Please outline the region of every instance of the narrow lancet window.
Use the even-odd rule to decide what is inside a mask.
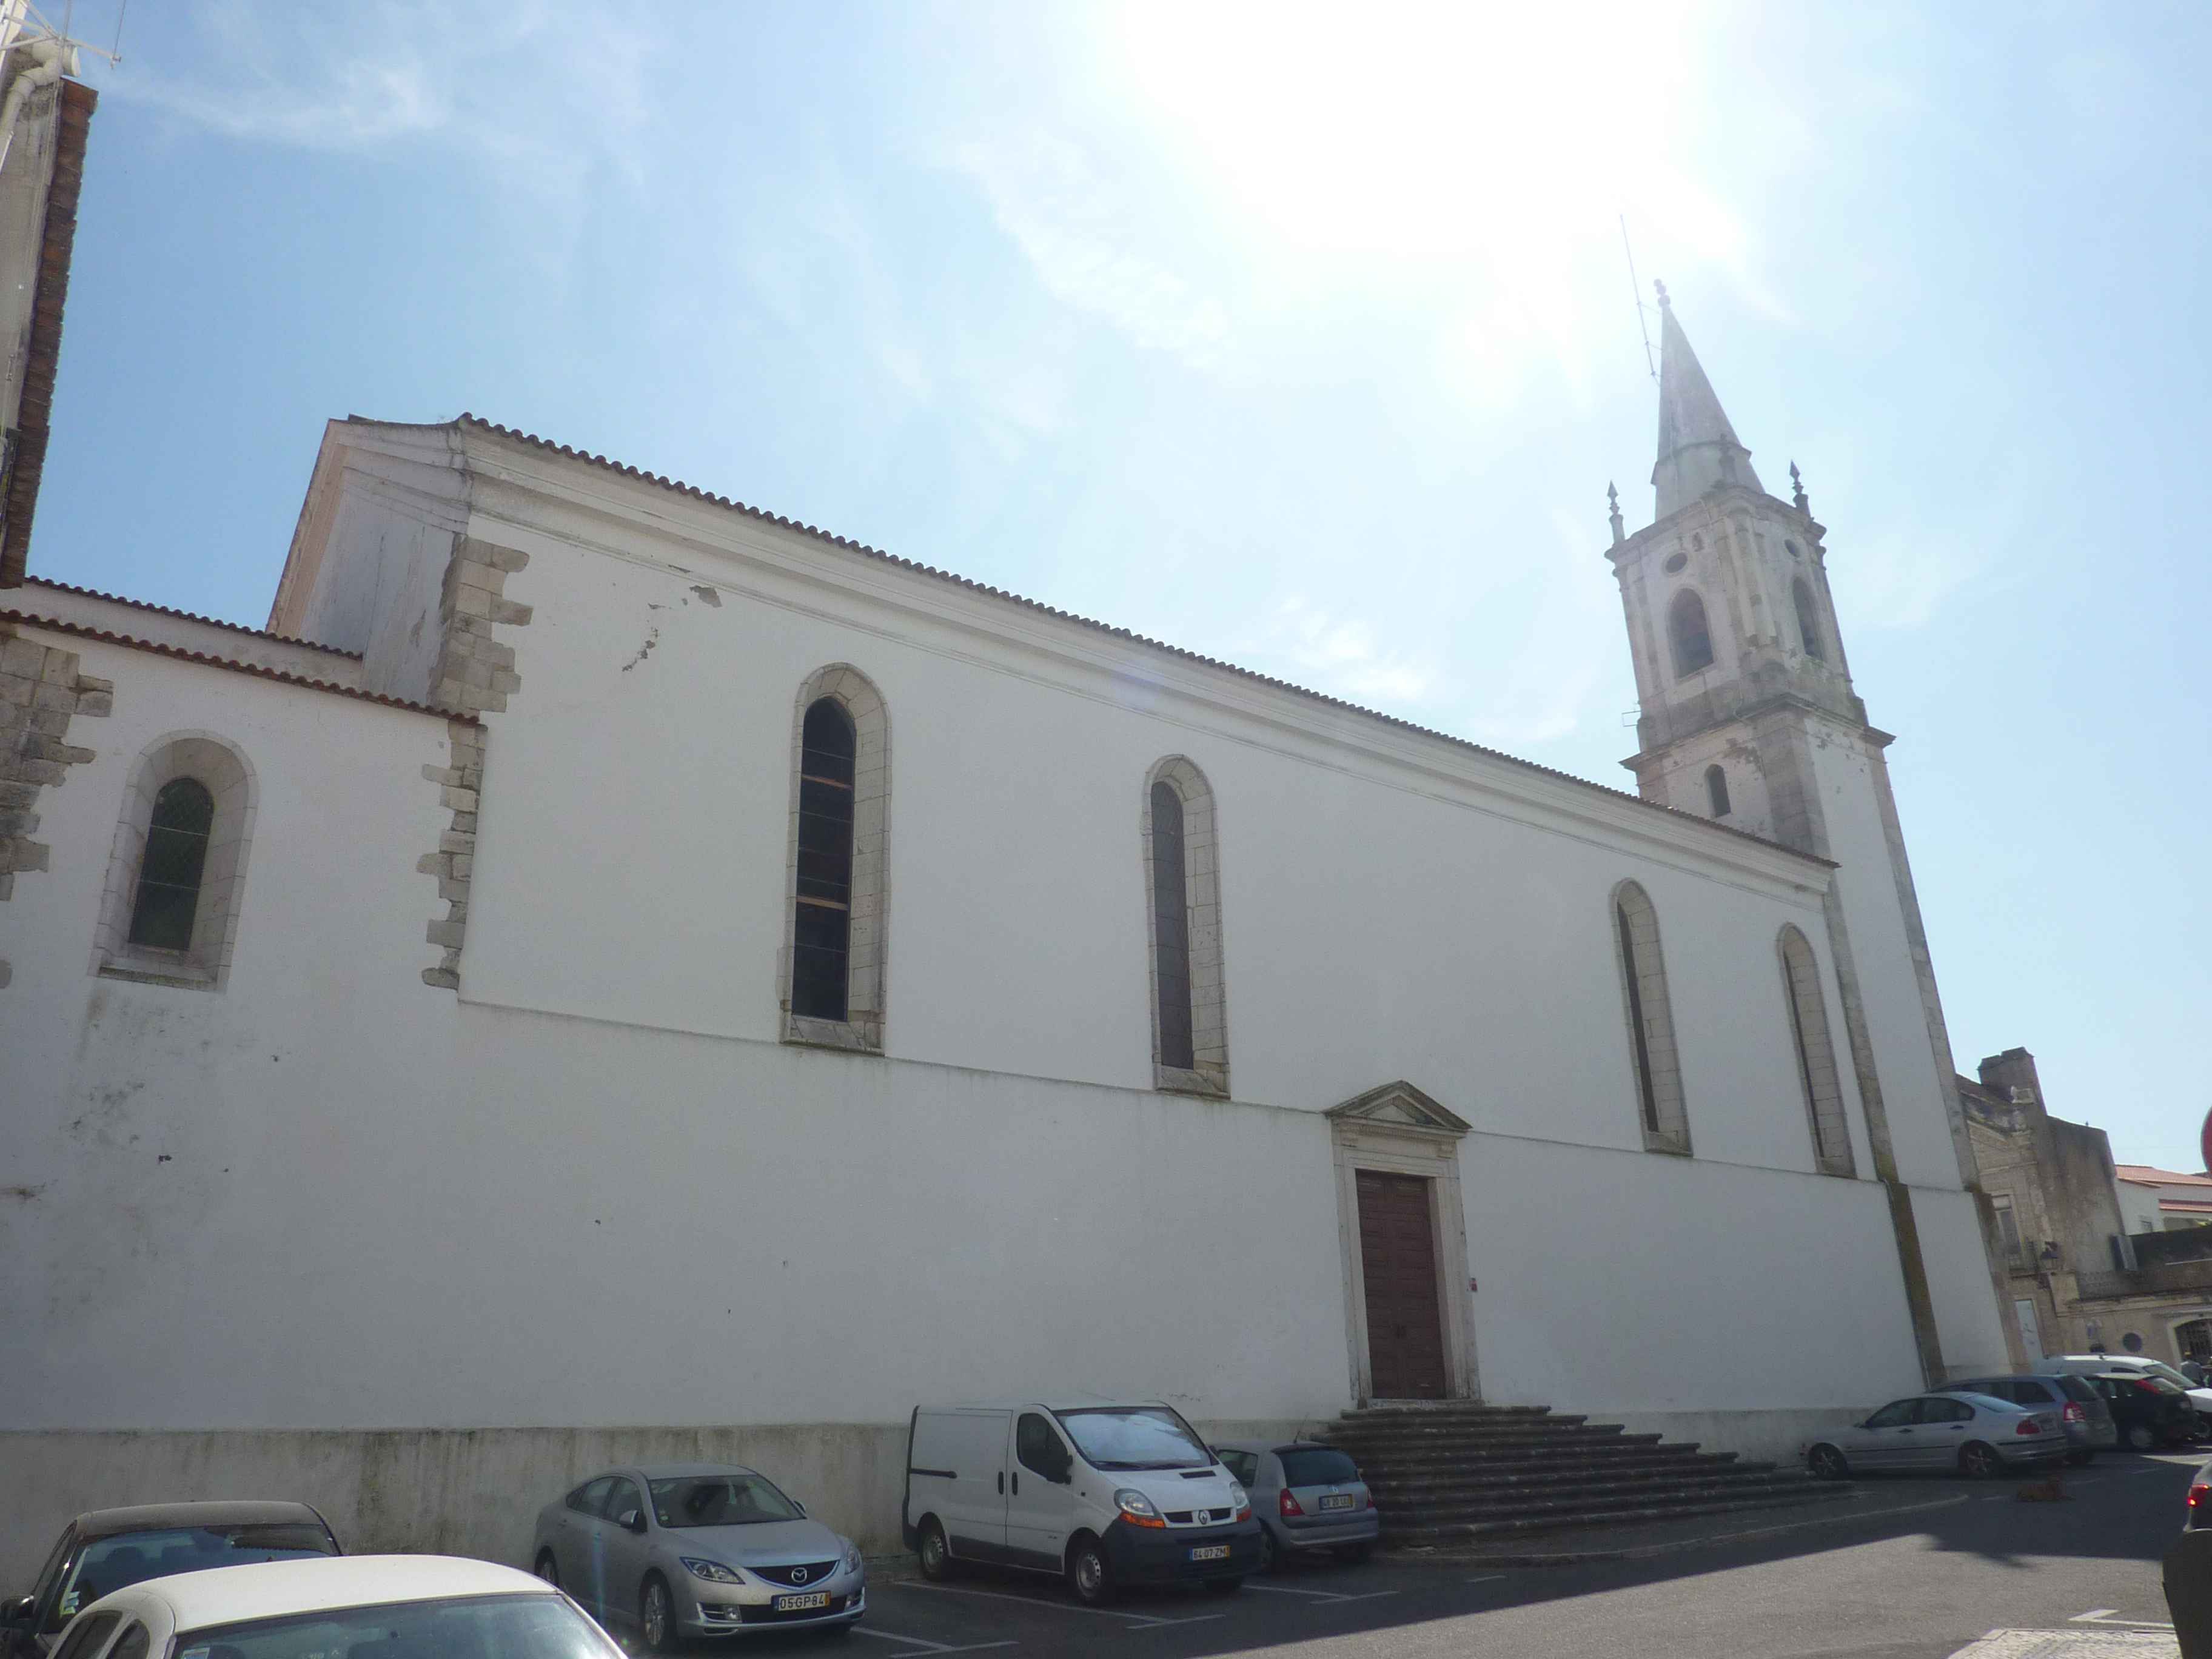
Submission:
[[[1186,1070],[1194,1070],[1188,896],[1183,810],[1181,798],[1171,785],[1164,781],[1154,783],[1151,794],[1154,922],[1155,981],[1160,1065]]]
[[[1669,610],[1668,627],[1674,672],[1678,678],[1711,666],[1715,659],[1705,609],[1697,592],[1686,588],[1677,595]]]
[[[802,729],[794,921],[790,1011],[799,1017],[839,1021],[848,1018],[852,921],[855,732],[853,722],[836,700],[824,696],[806,708]]]
[[[1824,1173],[1847,1176],[1853,1174],[1853,1160],[1844,1103],[1816,961],[1804,935],[1795,927],[1784,927],[1779,939],[1784,988],[1817,1166]]]
[[[1230,1091],[1218,841],[1213,793],[1203,773],[1186,757],[1170,757],[1157,764],[1147,777],[1142,798],[1142,844],[1150,954],[1152,1052],[1155,1087],[1224,1097]]]
[[[1807,583],[1801,579],[1793,582],[1793,599],[1804,654],[1815,660],[1825,660],[1825,652],[1818,621],[1817,605]]]
[[[157,793],[149,825],[128,935],[130,945],[182,953],[191,949],[215,812],[214,797],[197,778],[177,777],[162,785]]]
[[[1711,816],[1717,819],[1728,817],[1732,810],[1725,770],[1721,765],[1716,764],[1708,768],[1705,775]]]
[[[1647,1150],[1688,1153],[1691,1150],[1680,1068],[1656,913],[1640,885],[1626,881],[1614,893],[1613,916],[1626,999],[1632,1064],[1638,1099],[1640,1124]]]

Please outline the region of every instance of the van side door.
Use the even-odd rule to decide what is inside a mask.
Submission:
[[[1016,1565],[1057,1572],[1063,1567],[1067,1540],[1078,1526],[1081,1508],[1074,1484],[1079,1465],[1056,1428],[1042,1412],[1018,1413],[1014,1424],[1006,1516],[1008,1559]]]
[[[943,1525],[950,1553],[957,1558],[1000,1563],[1006,1558],[1007,1458],[1011,1431],[1010,1412],[952,1410],[920,1414],[909,1469],[911,1518],[917,1522],[926,1514],[936,1514]]]

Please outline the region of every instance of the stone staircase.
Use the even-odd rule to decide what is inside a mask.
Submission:
[[[1846,1488],[1814,1481],[1802,1473],[1715,1452],[1537,1407],[1493,1407],[1466,1402],[1376,1407],[1348,1412],[1326,1431],[1327,1440],[1348,1452],[1362,1469],[1377,1508],[1385,1543],[1397,1546],[1477,1542],[1566,1528],[1587,1528],[1799,1504],[1841,1497]]]

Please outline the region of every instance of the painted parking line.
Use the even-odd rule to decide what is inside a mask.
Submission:
[[[1470,1583],[1480,1583],[1502,1581],[1510,1575],[1500,1573],[1470,1577],[1464,1582]]]
[[[889,1588],[915,1589],[996,1600],[1042,1609],[1109,1618],[1122,1622],[1127,1629],[1146,1629],[1219,1620],[1226,1615],[1216,1613],[1171,1618],[1083,1607],[1069,1602],[918,1581],[908,1581]]]
[[[1343,1592],[1306,1589],[1289,1586],[1256,1583],[1247,1580],[1243,1586],[1243,1591],[1272,1594],[1285,1594],[1310,1598],[1327,1605],[1377,1599],[1400,1594],[1395,1589],[1354,1594]]]
[[[899,1644],[918,1654],[939,1655],[971,1652],[1016,1646],[1012,1639],[989,1643],[955,1645],[939,1644],[920,1638],[896,1633],[862,1625],[851,1626],[852,1633]],[[906,1656],[891,1656],[890,1659],[907,1659]]]
[[[2172,1630],[2175,1628],[2172,1623],[2151,1620],[2136,1620],[2116,1617],[2117,1609],[2100,1608],[2071,1617],[2068,1622],[2074,1624],[2092,1624],[2122,1626],[2142,1629]]]

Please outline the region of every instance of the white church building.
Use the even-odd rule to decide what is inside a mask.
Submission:
[[[0,1560],[27,1571],[67,1513],[139,1497],[264,1493],[323,1502],[347,1540],[519,1552],[534,1507],[603,1459],[701,1453],[751,1461],[877,1547],[893,1542],[908,1412],[919,1401],[1089,1393],[1169,1400],[1204,1426],[1283,1432],[1377,1397],[1535,1402],[1785,1459],[1811,1425],[2009,1358],[1948,1042],[1882,751],[1850,679],[1820,524],[1762,487],[1671,313],[1666,314],[1656,523],[1611,543],[1641,701],[1638,798],[915,564],[680,483],[482,422],[330,424],[264,633],[30,577],[0,599]]]

